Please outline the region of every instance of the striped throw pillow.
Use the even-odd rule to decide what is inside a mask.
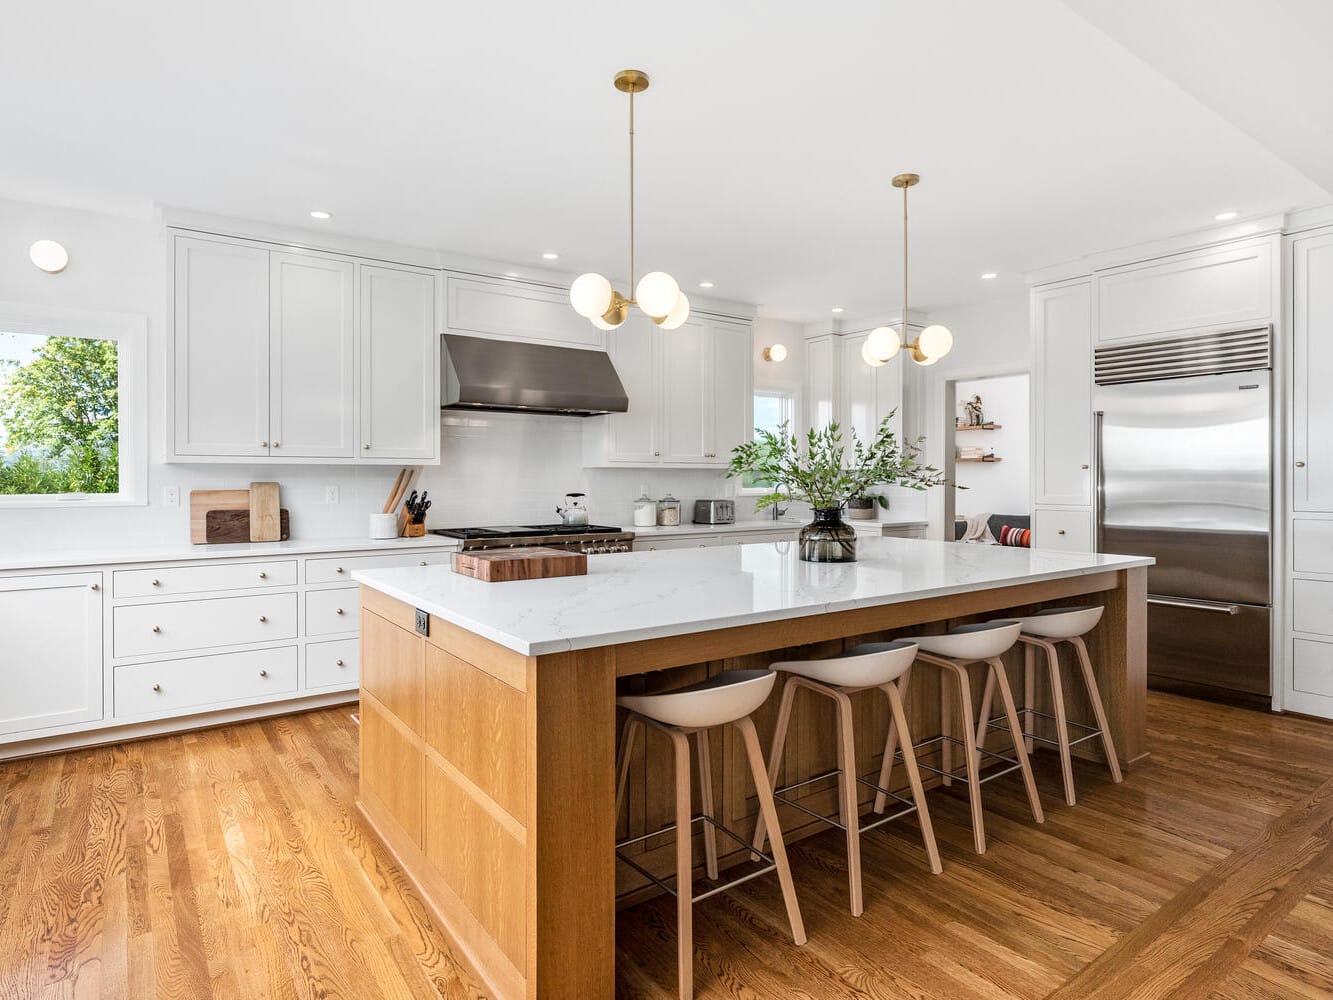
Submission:
[[[1008,546],[1031,547],[1031,530],[1003,524],[1000,531],[999,544]]]

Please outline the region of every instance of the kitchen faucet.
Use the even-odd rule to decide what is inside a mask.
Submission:
[[[788,509],[788,508],[773,504],[770,508],[772,512],[772,518],[775,522],[785,515]]]

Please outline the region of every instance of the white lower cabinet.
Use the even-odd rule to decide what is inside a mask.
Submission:
[[[350,632],[358,630],[360,615],[359,589],[354,587],[328,590],[310,591],[306,593],[306,634],[312,636]]]
[[[634,551],[646,551],[716,547],[722,544],[721,536],[710,535],[708,536],[680,536],[648,539],[635,539]]]
[[[251,596],[120,606],[113,610],[112,642],[113,656],[120,658],[156,655],[203,648],[295,639],[297,632],[297,599],[294,592]]]
[[[102,573],[86,573],[0,578],[0,734],[16,734],[100,719],[103,714],[102,661]]]
[[[789,530],[761,531],[754,531],[725,535],[721,537],[722,544],[734,545],[769,542],[788,542],[796,540],[799,529],[794,528]]]
[[[450,562],[452,551],[434,551],[408,554],[392,553],[310,559],[306,560],[305,583],[312,584],[353,583],[351,575],[355,570],[401,566],[424,566]]]
[[[242,701],[260,701],[297,691],[298,683],[298,647],[291,645],[276,648],[117,666],[114,675],[114,713],[119,718],[163,714],[206,705],[227,705]]]
[[[1057,509],[1037,508],[1032,520],[1033,530],[1032,547],[1080,552],[1093,552],[1094,544],[1093,513],[1086,509]]]
[[[359,637],[328,641],[308,643],[306,647],[306,665],[305,688],[310,689],[351,687],[359,684]]]
[[[1324,698],[1333,698],[1333,643],[1296,638],[1293,642],[1293,670],[1292,685],[1295,691]]]
[[[262,562],[180,567],[167,567],[113,571],[113,598],[136,598],[185,595],[207,592],[291,586],[297,582],[297,562],[293,559]]]

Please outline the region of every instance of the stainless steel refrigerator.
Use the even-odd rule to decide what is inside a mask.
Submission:
[[[1149,686],[1261,707],[1270,707],[1272,443],[1270,330],[1264,329],[1099,348],[1095,351],[1098,551],[1150,555],[1158,561],[1148,572]]]

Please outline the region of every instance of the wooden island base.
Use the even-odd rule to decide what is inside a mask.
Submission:
[[[722,670],[766,665],[779,659],[837,654],[851,645],[914,631],[940,631],[965,621],[1031,612],[1038,607],[1101,603],[1107,610],[1088,643],[1122,768],[1146,756],[1146,569],[1130,568],[852,610],[539,656],[524,656],[431,615],[428,637],[416,633],[414,608],[363,585],[360,807],[487,986],[500,998],[592,1000],[614,995],[614,924],[617,902],[645,897],[644,879],[614,860],[614,840],[651,831],[672,822],[671,759],[664,741],[640,742],[632,767],[627,814],[614,818],[615,694],[672,687]],[[788,739],[782,783],[799,781],[836,767],[832,711],[818,699],[799,698]],[[756,802],[741,748],[728,729],[711,744],[719,820],[743,835],[753,830]],[[887,727],[887,705],[873,691],[856,696],[857,769],[870,780],[877,776]],[[906,707],[916,741],[940,733],[938,672],[919,668],[913,674]],[[664,874],[672,869],[672,833],[642,843],[640,863]],[[832,779],[804,787],[801,804],[823,815],[837,814]],[[798,811],[783,806],[783,830],[789,842],[826,828]],[[1091,720],[1078,685],[1069,684],[1065,692],[1072,720]],[[754,719],[764,741],[771,737],[779,691]],[[746,852],[736,847],[722,863],[744,861]]]

